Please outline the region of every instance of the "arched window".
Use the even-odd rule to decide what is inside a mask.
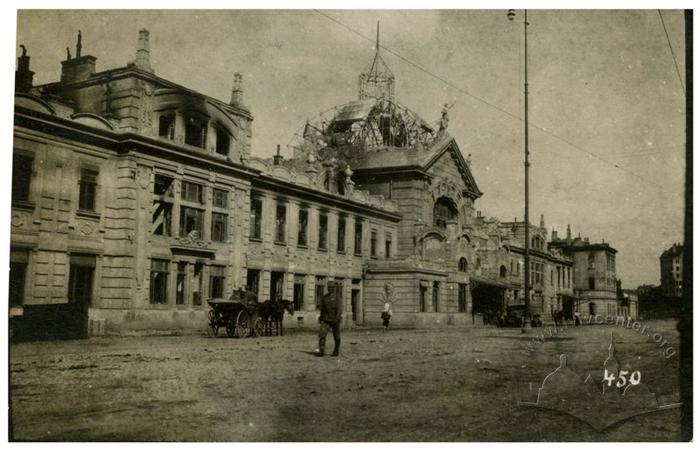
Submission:
[[[468,264],[466,258],[460,258],[459,263],[459,271],[462,272],[466,273],[468,268]]]
[[[448,221],[457,220],[458,212],[453,202],[449,199],[445,197],[441,197],[435,202],[433,213],[433,226],[445,229]]]
[[[507,269],[505,265],[501,265],[500,268],[499,274],[501,278],[505,278],[507,275]]]

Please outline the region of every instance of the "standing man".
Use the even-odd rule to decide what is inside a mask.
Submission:
[[[320,324],[319,339],[319,348],[317,356],[324,356],[325,348],[325,342],[328,332],[332,330],[334,341],[334,350],[331,356],[338,356],[341,340],[340,335],[340,331],[343,309],[343,304],[342,287],[335,282],[329,281],[327,285],[328,292],[322,298],[320,307],[321,309],[319,320]]]

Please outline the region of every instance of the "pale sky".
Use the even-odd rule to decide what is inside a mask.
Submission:
[[[618,169],[532,127],[531,132],[531,222],[536,223],[544,213],[546,225],[563,235],[569,223],[574,233],[610,243],[618,250],[617,269],[626,289],[645,283],[659,284],[659,254],[674,242],[682,242],[684,201],[685,133],[684,96],[658,11],[529,11],[530,122],[625,169]],[[97,71],[119,67],[134,59],[138,30],[145,27],[151,31],[151,61],[157,75],[228,102],[233,72],[240,71],[244,78],[244,96],[253,113],[253,155],[270,156],[278,143],[285,147],[305,121],[334,106],[357,99],[357,77],[373,59],[373,44],[314,11],[297,11],[21,11],[18,15],[18,42],[27,45],[36,84],[58,80],[67,45],[74,51],[77,29],[83,30],[83,53],[97,56]],[[505,10],[457,11],[338,11],[323,11],[367,37],[374,37],[377,20],[381,22],[381,44],[463,90],[521,118],[522,112],[522,21],[508,22]],[[431,123],[438,119],[443,104],[457,101],[450,111],[449,129],[465,156],[471,154],[472,172],[484,195],[476,203],[483,214],[508,221],[523,218],[523,123],[451,87],[384,50],[382,55],[396,77],[396,99]],[[662,11],[685,86],[683,12]]]

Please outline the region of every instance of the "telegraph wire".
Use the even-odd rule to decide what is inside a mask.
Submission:
[[[389,48],[380,44],[380,48],[395,56],[401,60],[433,78],[438,80],[455,90],[512,118],[522,122],[522,118],[496,105],[459,87],[442,77],[436,74]],[[666,187],[606,159],[599,155],[581,147],[566,139],[550,131],[545,128],[530,122],[530,126],[566,144],[574,149],[584,153],[645,182],[653,185],[667,192]],[[373,43],[375,41],[371,38],[366,36],[360,32],[331,16],[319,10],[315,9],[313,11],[362,38]]]
[[[671,55],[673,59],[677,75],[684,95],[686,94],[685,88],[681,74],[675,54],[670,39],[661,10],[657,10],[667,40]]]

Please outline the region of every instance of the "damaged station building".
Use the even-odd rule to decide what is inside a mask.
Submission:
[[[447,132],[447,107],[434,127],[395,100],[394,77],[377,51],[369,69],[359,76],[359,97],[307,123],[292,146],[292,157],[257,158],[251,155],[253,113],[244,100],[242,75],[234,74],[230,101],[214,99],[157,76],[150,62],[149,32],[141,30],[134,61],[121,68],[97,71],[97,57],[83,54],[80,34],[74,57],[68,51],[58,82],[35,86],[26,49],[22,50],[16,74],[10,256],[10,321],[16,331],[37,327],[38,316],[76,337],[113,331],[164,329],[206,329],[209,298],[229,297],[233,291],[247,285],[261,300],[293,299],[295,314],[284,317],[288,327],[317,327],[319,301],[330,280],[342,284],[346,326],[379,325],[382,306],[389,301],[397,327],[490,323],[506,306],[524,303],[524,223],[485,218],[474,206],[482,194],[455,139]],[[575,273],[577,247],[549,244],[543,218],[539,227],[531,225],[532,311],[546,318],[557,309],[572,317],[579,293]]]

